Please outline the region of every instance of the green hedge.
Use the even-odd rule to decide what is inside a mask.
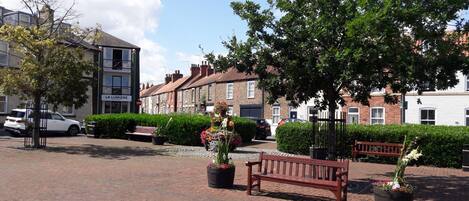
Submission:
[[[96,121],[96,133],[98,137],[105,137],[125,139],[126,138],[125,133],[128,130],[134,130],[136,125],[145,126],[165,126],[169,119],[172,117],[172,121],[169,123],[167,133],[168,141],[173,144],[196,146],[201,146],[200,138],[200,134],[202,130],[210,127],[210,119],[208,116],[184,114],[156,115],[144,114],[133,114],[128,113],[124,114],[109,114],[91,115],[85,118],[86,122]],[[238,118],[234,118],[235,124],[235,131],[240,134],[244,142],[250,142],[254,136],[256,131],[256,126],[255,122],[242,118],[236,117]]]
[[[462,160],[462,150],[463,144],[469,144],[469,127],[455,126],[438,126],[416,125],[387,125],[381,126],[359,125],[347,125],[347,135],[343,139],[343,143],[347,145],[352,145],[355,140],[365,141],[384,142],[402,143],[405,135],[407,135],[409,140],[419,137],[419,143],[421,151],[424,155],[418,161],[419,164],[441,167],[448,167],[461,168]],[[283,126],[277,128],[277,145],[279,150],[290,153],[296,153],[307,154],[312,143],[311,141],[312,125],[303,123],[288,123]],[[351,146],[343,146],[347,149],[345,153],[350,156],[351,150]]]

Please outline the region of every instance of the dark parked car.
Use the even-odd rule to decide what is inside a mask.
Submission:
[[[259,139],[264,140],[269,136],[271,136],[271,127],[269,123],[264,119],[257,119],[256,122],[256,134],[255,139]]]
[[[264,119],[262,119],[251,117],[246,117],[256,122],[256,132],[255,139],[258,140],[264,140],[269,136],[271,136],[271,127],[269,123]]]

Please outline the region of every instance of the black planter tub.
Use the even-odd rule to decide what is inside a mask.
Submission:
[[[377,186],[373,186],[373,190],[374,198],[375,201],[413,201],[413,193],[397,191],[386,191],[381,188]]]
[[[161,136],[155,136],[157,137],[152,137],[152,143],[155,145],[163,145],[166,140],[166,138]]]
[[[208,186],[214,188],[231,188],[233,187],[235,172],[235,168],[234,166],[226,169],[219,168],[215,168],[208,166],[207,169],[208,182]]]

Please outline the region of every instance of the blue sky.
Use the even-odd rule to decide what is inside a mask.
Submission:
[[[74,9],[79,16],[80,27],[94,27],[97,23],[107,32],[141,47],[140,78],[142,82],[158,83],[163,81],[165,74],[178,70],[187,75],[191,63],[199,63],[204,59],[199,45],[203,47],[206,52],[227,53],[221,42],[228,39],[234,34],[241,39],[245,39],[246,23],[234,14],[230,6],[231,0],[58,0],[58,7],[67,8],[75,1]],[[13,10],[25,10],[18,0],[0,0],[0,5]],[[266,0],[254,0],[266,6]],[[465,11],[464,16],[469,19],[469,12]],[[63,9],[57,9],[56,12],[63,13]]]

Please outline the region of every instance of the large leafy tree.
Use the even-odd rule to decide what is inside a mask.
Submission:
[[[269,8],[263,8],[259,4],[249,1],[237,2],[230,3],[235,13],[248,23],[247,40],[241,41],[234,36],[231,40],[223,42],[229,53],[225,55],[206,54],[206,58],[218,69],[225,70],[230,67],[234,67],[243,72],[259,74],[259,87],[267,91],[269,95],[269,101],[273,102],[282,96],[296,104],[315,98],[317,106],[329,111],[329,127],[330,133],[328,138],[329,158],[334,160],[336,137],[334,115],[338,105],[344,105],[343,94],[348,92],[355,101],[368,105],[371,89],[390,87],[394,93],[405,93],[411,90],[421,91],[432,85],[441,90],[455,85],[457,81],[455,74],[458,70],[468,74],[468,59],[464,51],[468,51],[467,44],[461,43],[461,39],[467,39],[464,22],[458,19],[458,12],[468,7],[469,2],[464,0],[447,1],[361,0],[268,0]],[[397,103],[399,98],[386,92],[385,101],[389,103]]]
[[[6,24],[0,27],[0,40],[9,42],[12,56],[16,55],[21,59],[18,67],[0,68],[0,90],[7,95],[16,95],[33,102],[33,119],[32,134],[34,147],[39,147],[40,115],[41,104],[60,105],[80,107],[89,99],[86,94],[92,81],[92,74],[98,69],[94,62],[92,54],[88,52],[86,40],[95,37],[90,29],[73,28],[64,22],[73,18],[72,7],[65,9],[62,16],[54,16],[54,7],[53,1],[43,0],[22,0],[23,4],[33,15],[30,26],[22,26]]]

